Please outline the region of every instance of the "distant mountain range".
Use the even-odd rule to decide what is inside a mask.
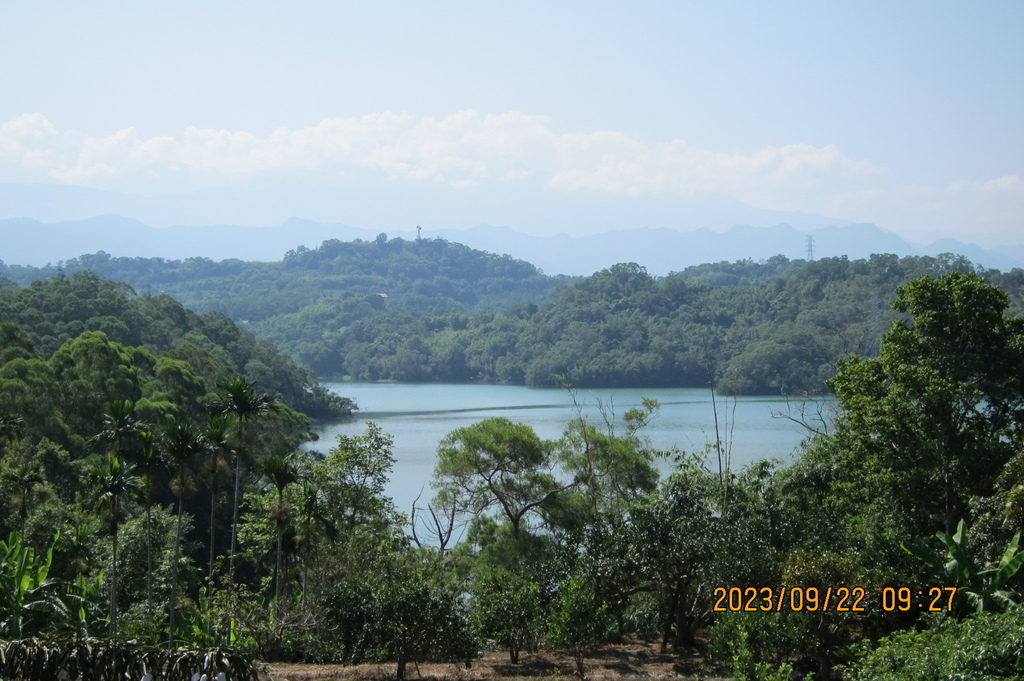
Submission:
[[[620,262],[638,262],[655,276],[703,263],[746,259],[761,260],[780,254],[792,259],[807,258],[809,245],[815,258],[845,255],[857,259],[876,253],[892,253],[900,256],[951,253],[962,254],[977,264],[1005,271],[1024,266],[1024,247],[1005,247],[995,251],[947,238],[922,248],[912,247],[896,235],[868,223],[802,230],[783,223],[770,227],[735,226],[721,233],[704,228],[686,232],[666,228],[615,230],[588,236],[530,236],[506,227],[480,226],[466,230],[423,230],[423,237],[440,237],[486,251],[509,255],[532,263],[548,274],[587,275]],[[339,224],[324,224],[293,218],[276,227],[252,227],[232,225],[153,228],[131,218],[111,215],[82,220],[48,223],[26,218],[0,220],[0,259],[8,264],[43,265],[102,250],[114,256],[134,256],[182,259],[189,257],[273,261],[299,246],[315,248],[325,240],[375,239],[376,233]],[[389,232],[388,237],[416,238],[416,232]]]
[[[763,227],[783,223],[802,229],[849,224],[846,220],[810,213],[756,208],[727,196],[712,194],[693,196],[654,195],[632,196],[585,190],[563,191],[550,188],[542,182],[526,180],[509,184],[478,186],[469,191],[442,184],[395,179],[382,182],[377,174],[346,173],[343,180],[327,184],[320,178],[291,176],[255,179],[242,185],[214,187],[174,194],[147,196],[57,184],[0,183],[0,219],[30,217],[48,223],[85,219],[103,215],[130,216],[152,227],[224,225],[278,225],[297,214],[322,224],[342,221],[376,233],[417,226],[463,230],[482,223],[508,225],[531,234],[590,234],[635,227],[663,227],[686,231],[704,227],[720,231],[739,223]]]
[[[457,241],[478,249],[507,254],[529,261],[549,274],[589,274],[619,262],[635,262],[644,266],[651,274],[662,275],[702,263],[751,259],[757,261],[781,254],[790,259],[807,259],[810,244],[813,258],[847,256],[852,259],[867,257],[874,253],[891,253],[901,256],[953,253],[965,256],[977,264],[1005,271],[1024,266],[1024,246],[990,250],[951,239],[943,239],[921,248],[915,248],[896,235],[871,224],[861,224],[800,230],[787,224],[780,224],[770,227],[756,227],[737,225],[723,232],[702,229],[686,232],[669,229],[648,229],[616,230],[590,236],[533,237],[520,234],[510,229],[482,226],[459,232],[438,232],[438,236]]]
[[[792,259],[806,258],[811,236],[814,258],[844,255],[855,259],[879,252],[906,256],[954,252],[984,266],[1006,270],[1024,266],[1024,245],[988,250],[946,238],[924,247],[913,247],[898,236],[870,224],[855,224],[821,215],[758,209],[725,196],[639,198],[584,192],[557,192],[545,187],[526,184],[501,191],[466,194],[450,187],[429,187],[421,183],[389,183],[382,203],[380,187],[354,175],[341,188],[279,177],[234,187],[213,188],[176,195],[148,197],[64,185],[0,183],[0,259],[9,264],[44,265],[103,250],[114,256],[229,259],[275,261],[296,247],[316,248],[325,240],[373,239],[382,231],[391,237],[416,238],[415,224],[424,224],[423,237],[440,237],[482,250],[527,260],[549,274],[587,275],[620,262],[637,262],[657,276],[705,262],[765,259],[780,254]],[[282,205],[300,205],[305,215],[346,215],[362,228],[288,217]],[[508,227],[461,223],[451,215],[501,215],[501,224],[519,226],[531,234]],[[404,231],[380,225],[408,225]]]

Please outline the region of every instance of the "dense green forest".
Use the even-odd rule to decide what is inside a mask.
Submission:
[[[219,262],[197,257],[172,262],[161,258],[112,257],[102,252],[39,268],[0,263],[0,275],[24,285],[34,280],[87,269],[112,280],[128,282],[138,291],[168,294],[197,312],[219,311],[234,319],[255,323],[308,308],[327,307],[350,313],[364,301],[378,311],[384,298],[392,308],[428,311],[498,309],[524,302],[544,303],[569,278],[545,276],[530,263],[481,251],[440,239],[405,240],[380,234],[375,241],[326,241],[314,251],[301,246],[288,252],[280,262],[247,262],[232,259]]]
[[[270,343],[258,340],[220,313],[197,315],[167,295],[138,295],[126,284],[111,282],[85,270],[67,276],[60,274],[50,281],[38,280],[22,288],[0,277],[0,324],[4,324],[3,346],[7,361],[17,356],[26,363],[16,369],[18,380],[51,392],[59,381],[88,383],[91,379],[74,372],[93,371],[111,381],[122,374],[132,387],[124,397],[144,401],[153,416],[175,412],[170,405],[187,405],[191,412],[201,410],[203,399],[218,379],[240,376],[258,382],[292,408],[314,418],[339,418],[351,413],[354,405],[326,391],[308,369],[302,369]],[[73,411],[111,399],[110,390],[97,393],[70,394],[60,398],[36,394],[36,399],[58,410]],[[5,385],[4,394],[30,393],[34,390]]]
[[[44,637],[50,642],[110,640],[200,648],[228,645],[244,659],[338,662],[391,661],[402,678],[408,664],[422,660],[472,661],[483,647],[505,650],[514,666],[523,652],[556,648],[570,652],[582,678],[595,645],[633,635],[657,636],[665,651],[685,652],[707,639],[711,658],[739,679],[784,679],[794,672],[856,679],[1015,678],[1024,673],[1020,531],[1024,525],[1024,326],[1019,312],[1018,272],[987,282],[963,260],[874,258],[869,261],[772,262],[709,266],[657,280],[626,264],[569,285],[551,306],[478,314],[498,319],[581,325],[673,318],[666,301],[692,300],[680,323],[692,317],[716,322],[699,350],[719,363],[731,329],[755,328],[791,299],[793,324],[826,329],[850,342],[827,384],[838,398],[834,429],[812,435],[794,465],[763,461],[739,471],[718,468],[717,441],[704,453],[654,452],[642,435],[657,402],[597,424],[573,418],[557,441],[544,441],[525,425],[494,418],[451,432],[439,445],[431,490],[407,518],[382,493],[393,463],[390,437],[375,426],[313,452],[300,450],[310,412],[351,406],[329,400],[270,344],[254,340],[219,313],[193,314],[167,296],[133,295],[126,287],[83,272],[0,291],[0,537],[0,640]],[[71,658],[58,656],[28,672],[46,647],[2,644],[4,677],[51,679]],[[701,295],[736,306],[742,300],[749,317],[704,308]],[[655,464],[670,457],[673,473],[662,480]],[[579,310],[579,318],[557,320],[556,309]],[[800,310],[803,300],[832,303]]]
[[[325,379],[509,383],[530,386],[625,387],[705,387],[711,381],[721,392],[741,394],[811,394],[823,392],[838,360],[849,355],[876,356],[882,334],[899,314],[890,307],[896,288],[918,276],[976,269],[962,256],[906,257],[879,254],[863,261],[840,258],[791,261],[780,255],[763,262],[745,261],[699,265],[658,279],[636,264],[619,264],[585,278],[545,277],[530,264],[440,240],[388,240],[383,234],[374,242],[327,241],[319,249],[297,249],[275,263],[214,262],[197,258],[181,261],[111,257],[101,253],[61,263],[67,272],[88,268],[139,290],[172,294],[196,310],[223,312]],[[1010,294],[1012,313],[1024,310],[1024,270],[983,272],[988,281]],[[0,273],[22,283],[58,270],[9,266],[0,267]]]

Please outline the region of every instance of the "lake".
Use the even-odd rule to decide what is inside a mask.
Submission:
[[[415,498],[422,492],[421,505],[433,496],[430,485],[438,443],[451,431],[491,417],[503,417],[532,426],[542,439],[557,439],[576,414],[570,394],[563,389],[538,389],[519,386],[464,384],[418,384],[345,382],[325,384],[329,389],[356,402],[361,409],[353,419],[340,423],[318,423],[314,429],[321,439],[307,447],[325,453],[335,444],[337,435],[356,435],[364,433],[366,421],[373,421],[394,438],[395,467],[387,491],[400,511],[408,513]],[[656,399],[662,404],[659,412],[641,432],[656,449],[699,452],[715,440],[715,424],[710,392],[705,389],[605,389],[577,391],[576,396],[586,420],[597,425],[604,423],[601,407],[621,425],[624,412],[640,405],[643,397]],[[800,401],[778,397],[758,397],[717,398],[720,431],[724,443],[732,442],[731,453],[733,471],[762,458],[777,458],[787,462],[809,433],[804,427],[778,415],[783,412],[799,417]],[[809,404],[806,412],[816,414],[819,406],[828,411],[830,400]],[[671,460],[660,463],[663,474],[671,471]],[[717,470],[717,460],[707,462]]]

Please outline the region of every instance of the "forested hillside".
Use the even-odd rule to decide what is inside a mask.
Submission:
[[[136,399],[147,418],[158,420],[169,415],[183,416],[204,413],[217,381],[241,377],[254,381],[297,411],[316,418],[337,418],[350,413],[354,405],[324,390],[310,371],[299,367],[267,341],[259,341],[219,312],[199,316],[168,296],[136,296],[129,286],[107,280],[85,270],[21,288],[0,278],[0,323],[3,329],[2,406],[22,409],[31,404],[52,414],[30,420],[35,427],[70,414],[91,413],[84,423],[99,424],[104,402],[113,399]],[[41,434],[68,445],[59,429]]]
[[[637,264],[621,264],[579,280],[545,277],[529,264],[440,240],[388,240],[382,235],[375,242],[326,242],[316,250],[298,249],[277,263],[214,262],[202,259],[171,261],[91,255],[62,264],[68,271],[87,267],[143,291],[171,293],[195,309],[222,311],[324,378],[367,380],[494,382],[548,387],[566,382],[578,387],[704,387],[711,381],[721,392],[743,394],[810,394],[823,392],[838,360],[852,354],[875,356],[881,336],[898,314],[889,307],[896,288],[918,275],[977,269],[962,256],[906,257],[879,254],[867,259],[827,258],[808,262],[777,256],[764,262],[709,263],[655,278]],[[983,271],[987,280],[1011,294],[1011,312],[1022,310],[1024,272]],[[1,271],[22,282],[50,271],[6,265]]]
[[[381,304],[376,299],[385,298],[390,306],[406,310],[499,309],[521,302],[544,302],[568,278],[543,276],[533,265],[507,256],[498,256],[439,239],[388,239],[383,233],[374,241],[343,242],[333,239],[312,250],[302,247],[288,252],[280,262],[213,261],[204,257],[170,261],[159,258],[113,258],[102,252],[41,268],[0,264],[0,274],[24,285],[33,280],[88,269],[110,279],[129,283],[139,292],[168,294],[197,312],[219,311],[238,321],[259,322],[312,307],[345,307],[349,312],[364,301],[378,309]]]
[[[825,259],[809,262],[776,257],[762,263],[747,262],[708,264],[656,279],[636,264],[621,264],[566,285],[550,305],[520,304],[501,311],[427,313],[389,309],[363,309],[348,316],[320,308],[268,320],[254,327],[324,376],[346,375],[360,380],[453,381],[490,381],[548,387],[564,381],[579,387],[708,386],[709,376],[721,391],[744,394],[822,393],[838,359],[851,354],[876,355],[880,338],[898,314],[889,307],[896,288],[918,275],[975,270],[971,263],[961,258],[904,258],[882,255],[867,260]],[[1002,273],[986,272],[988,280],[1010,292],[1014,310],[1021,310],[1023,272]]]

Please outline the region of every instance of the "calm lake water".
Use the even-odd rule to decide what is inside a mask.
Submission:
[[[320,423],[315,430],[321,439],[308,447],[326,453],[335,443],[337,435],[357,435],[364,432],[366,422],[373,421],[394,438],[395,467],[387,491],[400,511],[408,513],[415,498],[422,492],[421,505],[433,496],[430,485],[438,443],[451,431],[491,417],[503,417],[532,426],[542,439],[558,439],[575,413],[568,391],[499,385],[366,383],[347,382],[325,384],[333,392],[356,401],[360,409],[354,419],[341,423]],[[621,424],[622,415],[646,397],[658,400],[662,409],[642,431],[654,447],[664,450],[701,451],[715,439],[714,413],[708,389],[608,389],[576,392],[586,420],[599,425],[604,423],[600,405]],[[724,443],[732,436],[732,468],[736,470],[758,459],[777,458],[788,462],[809,431],[778,413],[799,414],[800,402],[777,397],[717,398],[719,425]],[[663,474],[671,471],[671,461],[661,462]],[[806,413],[817,413],[815,404],[810,404]],[[707,462],[717,470],[717,460]]]

